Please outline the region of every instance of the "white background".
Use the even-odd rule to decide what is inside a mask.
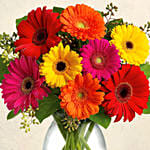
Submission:
[[[111,123],[110,127],[106,130],[102,128],[107,144],[108,150],[150,150],[150,115],[145,115],[141,116],[137,116],[131,123],[125,123],[121,122],[117,123]],[[47,119],[40,125],[36,127],[32,127],[30,133],[26,134],[19,129],[20,117],[19,116],[12,120],[8,121],[6,119],[8,111],[4,104],[2,99],[0,99],[0,150],[42,150],[42,146],[45,134],[51,122],[52,118]],[[16,30],[15,27],[15,19],[26,15],[29,11],[38,7],[46,6],[51,9],[54,6],[59,6],[64,7],[69,5],[73,5],[77,3],[84,3],[89,5],[93,7],[98,10],[104,10],[107,3],[112,1],[104,0],[0,0],[0,34],[4,31],[7,33],[11,33]],[[136,25],[142,25],[148,21],[146,20],[150,20],[150,0],[111,0],[119,7],[119,11],[115,17],[123,17],[125,21],[132,22]]]

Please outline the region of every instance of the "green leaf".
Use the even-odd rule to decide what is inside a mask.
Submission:
[[[150,114],[150,95],[149,98],[147,105],[148,105],[148,108],[143,110],[143,113],[146,114]]]
[[[19,111],[15,116],[14,111],[15,110],[13,110],[9,112],[7,116],[7,120],[9,120],[17,116],[21,111]]]
[[[8,68],[4,62],[3,64],[3,58],[0,57],[0,84],[4,78],[4,74],[8,74],[9,73]]]
[[[101,14],[102,18],[103,17],[103,13],[102,12],[97,10],[97,12]]]
[[[111,40],[111,33],[113,28],[119,25],[122,25],[123,23],[123,19],[121,18],[119,19],[115,19],[109,22],[105,25],[107,29],[106,32],[106,34],[104,38],[108,40]]]
[[[57,7],[53,7],[53,11],[54,13],[58,13],[61,14],[64,9],[64,8]]]
[[[59,106],[60,103],[57,96],[55,95],[50,94],[50,95],[42,100],[39,101],[39,110],[36,110],[36,114],[35,114],[40,123],[46,118],[53,114],[55,111],[56,113],[56,110],[60,108],[60,104]]]
[[[146,74],[147,79],[150,78],[150,64],[147,62],[146,64],[142,64],[140,67],[142,71],[144,71],[145,76]]]
[[[58,95],[60,95],[60,88],[51,88],[50,91],[51,89],[51,94]]]
[[[123,23],[123,19],[121,18],[119,19],[115,19],[106,24],[106,26],[109,30],[112,29],[118,25],[122,25]]]
[[[91,115],[89,119],[98,124],[104,127],[105,129],[108,128],[109,125],[111,121],[111,118],[107,115],[105,114],[103,108],[100,108],[100,112],[94,115]]]
[[[53,115],[54,119],[55,120],[60,131],[65,140],[66,140],[67,132],[68,131],[64,129],[64,125],[62,123],[62,119],[63,121],[64,117],[63,113],[57,111],[57,113],[56,111]]]
[[[16,27],[18,27],[18,26],[22,20],[27,20],[27,16],[24,16],[24,17],[16,19]]]

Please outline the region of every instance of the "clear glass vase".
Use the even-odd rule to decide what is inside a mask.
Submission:
[[[54,121],[53,121],[49,128],[45,137],[45,138],[43,146],[43,150],[62,150],[64,146],[66,143],[58,127],[56,122]],[[93,129],[89,137],[87,142],[91,150],[106,150],[106,146],[104,137],[102,132],[100,128],[97,124],[95,124]],[[86,148],[81,148],[81,150],[86,150]],[[88,129],[89,125],[86,127],[86,131]],[[76,148],[74,149],[76,150]]]

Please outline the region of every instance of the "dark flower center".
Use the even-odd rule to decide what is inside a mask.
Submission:
[[[32,85],[31,81],[28,81],[25,86],[26,86],[26,89],[30,89]]]
[[[61,61],[57,63],[56,68],[58,71],[64,71],[66,68],[66,63]]]
[[[91,56],[90,60],[91,64],[92,64],[93,68],[98,69],[102,69],[104,66],[104,58],[101,54],[97,53],[95,53]]]
[[[129,41],[127,41],[126,44],[126,46],[128,49],[132,49],[133,47],[133,43]]]
[[[131,98],[132,94],[132,88],[130,84],[128,83],[122,83],[116,88],[115,93],[115,94],[119,102],[124,103],[125,103]]]
[[[32,41],[35,45],[41,45],[45,44],[46,41],[48,36],[46,29],[40,29],[36,31],[33,36]]]
[[[34,80],[30,77],[26,77],[22,82],[21,89],[24,94],[29,94],[32,90],[34,86]]]

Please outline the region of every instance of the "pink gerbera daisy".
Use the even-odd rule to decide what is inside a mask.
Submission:
[[[117,71],[121,66],[120,61],[121,63],[120,58],[118,54],[118,51],[114,45],[110,46],[109,41],[104,39],[100,40],[96,39],[94,40],[90,40],[88,45],[84,45],[83,48],[79,49],[81,50],[81,55],[83,58],[82,62],[83,66],[83,71],[86,73],[91,73],[93,77],[97,77],[100,81],[103,78],[107,80],[108,79],[109,79],[112,74]]]
[[[1,87],[3,89],[2,94],[3,92],[2,98],[4,98],[4,103],[7,103],[7,106],[9,110],[14,110],[15,115],[20,109],[23,111],[29,107],[30,104],[34,110],[36,108],[38,107],[38,100],[39,100],[43,99],[44,95],[46,98],[48,95],[49,89],[45,87],[44,87],[43,83],[44,81],[44,77],[40,78],[39,70],[38,65],[35,58],[22,56],[21,57],[20,59],[16,58],[15,61],[11,61],[9,66],[8,69],[10,73],[4,75],[5,79],[3,79]]]

